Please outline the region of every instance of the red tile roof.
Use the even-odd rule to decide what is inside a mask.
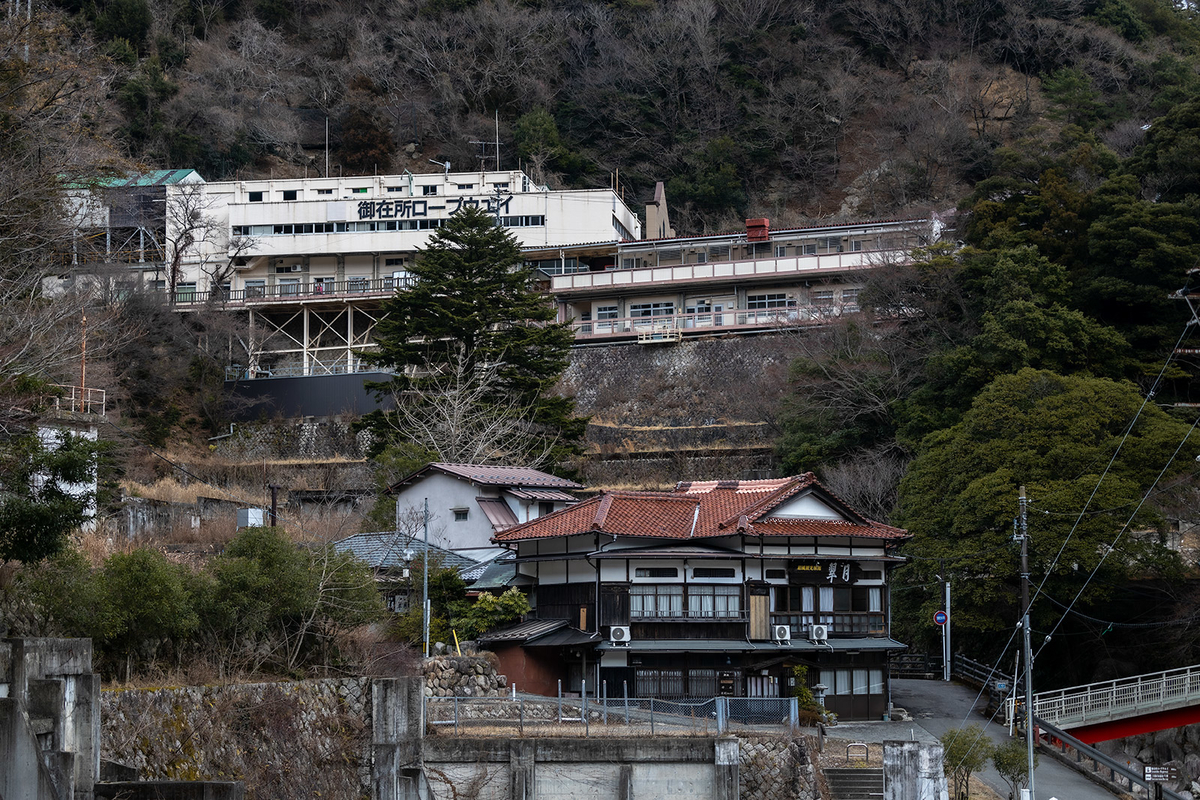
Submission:
[[[552,538],[598,532],[620,537],[694,539],[742,534],[753,536],[832,536],[900,540],[909,536],[904,530],[868,520],[823,486],[811,472],[800,476],[776,480],[683,482],[672,492],[610,492],[589,499],[567,509],[505,530],[494,537],[496,543]],[[843,515],[841,519],[825,517],[804,518],[772,516],[772,512],[796,495],[812,492],[827,507]]]

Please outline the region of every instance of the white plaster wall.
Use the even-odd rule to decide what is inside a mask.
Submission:
[[[805,494],[786,503],[771,512],[771,516],[789,518],[824,519],[844,519],[844,517],[811,494]]]
[[[492,525],[474,499],[479,496],[496,496],[496,491],[487,487],[477,487],[468,482],[437,472],[432,472],[422,480],[404,488],[398,497],[402,510],[406,506],[419,510],[423,509],[424,499],[428,498],[431,518],[430,529],[430,541],[440,546],[452,549],[491,547]],[[460,522],[454,521],[454,508],[464,508],[468,510],[468,520]]]

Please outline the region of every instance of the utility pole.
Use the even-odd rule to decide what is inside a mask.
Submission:
[[[271,501],[269,522],[271,527],[277,526],[277,507],[278,491],[281,487],[277,485],[271,484],[268,487],[271,493]]]
[[[430,609],[428,584],[430,564],[430,554],[428,548],[429,513],[428,504],[428,498],[424,500],[424,533],[423,582],[423,632],[424,656],[429,657],[430,617]]]
[[[952,621],[950,593],[950,585],[949,574],[943,569],[943,575],[945,583],[945,602],[946,622],[944,626],[944,658],[943,679],[947,682],[951,681],[952,662],[951,627]]]
[[[86,402],[86,354],[87,332],[87,324],[86,313],[83,313],[81,324],[81,341],[80,386],[78,411],[82,413],[88,410]]]
[[[945,615],[945,622],[941,626],[942,630],[943,668],[943,680],[947,682],[951,681],[952,664],[950,604],[950,586],[949,575],[946,569],[945,559],[940,560],[940,572],[936,577],[944,583],[944,600],[943,611]]]
[[[1019,491],[1018,539],[1021,546],[1021,597],[1024,662],[1024,681],[1028,784],[1027,794],[1028,800],[1036,800],[1034,769],[1034,716],[1032,682],[1032,664],[1030,618],[1030,598],[1029,594],[1030,574],[1028,562],[1027,500],[1025,486],[1021,485]]]

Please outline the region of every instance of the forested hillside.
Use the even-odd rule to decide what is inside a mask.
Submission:
[[[1162,0],[926,0],[822,2],[775,0],[624,0],[613,3],[488,0],[410,0],[355,6],[334,0],[58,0],[80,47],[92,39],[102,55],[92,67],[103,76],[105,129],[118,151],[151,166],[194,167],[211,180],[244,175],[324,174],[326,122],[332,174],[437,170],[428,158],[471,169],[482,154],[494,161],[497,136],[502,165],[521,163],[554,186],[605,186],[616,178],[631,201],[643,201],[655,180],[664,180],[684,232],[726,227],[749,213],[783,221],[832,216],[888,216],[912,209],[951,208],[974,184],[1007,166],[1005,146],[1033,135],[1044,149],[1063,125],[1075,125],[1121,156],[1141,139],[1143,126],[1195,92],[1197,30],[1189,14]]]

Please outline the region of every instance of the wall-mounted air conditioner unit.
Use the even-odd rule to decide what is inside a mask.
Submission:
[[[791,639],[791,630],[789,625],[772,625],[772,639],[777,642],[789,642]]]
[[[294,264],[290,266],[290,272],[301,272],[303,268],[301,264]]]
[[[612,644],[622,646],[628,646],[630,639],[630,626],[611,626],[609,638]]]
[[[815,624],[810,627],[810,640],[814,642],[826,642],[828,638],[828,625],[820,624]]]

